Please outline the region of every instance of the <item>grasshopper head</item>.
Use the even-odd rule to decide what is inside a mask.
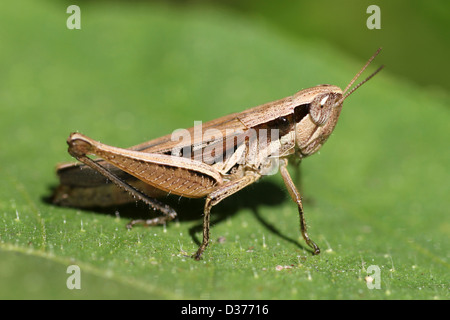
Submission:
[[[296,141],[299,152],[303,157],[314,153],[319,150],[324,143],[332,133],[336,125],[345,99],[382,69],[382,66],[352,89],[348,91],[353,84],[376,56],[380,52],[381,47],[368,61],[365,65],[350,82],[344,91],[335,86],[327,85],[322,85],[306,90],[300,92],[293,98],[305,102],[309,102],[295,108],[296,128]]]
[[[319,150],[322,145],[326,141],[333,131],[337,123],[342,107],[342,99],[343,95],[342,90],[333,86],[324,85],[316,87],[318,92],[314,98],[309,104],[298,107],[301,108],[295,112],[303,112],[304,115],[299,122],[296,122],[296,142],[302,156],[307,156],[314,153]]]

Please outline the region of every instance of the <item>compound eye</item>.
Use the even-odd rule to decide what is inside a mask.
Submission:
[[[310,110],[310,114],[312,119],[315,124],[321,126],[326,123],[330,115],[332,103],[331,104],[330,94],[324,94],[315,98],[311,104]]]
[[[324,96],[320,102],[320,105],[322,109],[328,99],[329,97],[329,95],[326,95],[325,98]]]

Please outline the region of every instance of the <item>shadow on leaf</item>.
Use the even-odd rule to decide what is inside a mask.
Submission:
[[[296,240],[288,237],[283,234],[272,224],[265,220],[258,210],[258,206],[269,206],[275,209],[287,198],[286,193],[275,183],[269,180],[263,180],[252,185],[225,199],[211,210],[211,222],[212,230],[216,224],[220,223],[243,209],[250,209],[257,219],[267,230],[286,241],[291,242],[303,250],[303,246]],[[80,210],[116,216],[130,220],[143,219],[150,219],[159,215],[159,213],[154,211],[142,202],[135,202],[121,205],[107,207],[77,208]],[[191,199],[173,195],[169,195],[164,198],[159,199],[173,208],[177,211],[177,215],[176,219],[181,222],[185,221],[202,220],[205,199]],[[189,232],[195,243],[200,244],[201,242],[196,235],[203,230],[203,221],[189,229]],[[44,202],[52,204],[51,197],[47,196],[42,198]]]

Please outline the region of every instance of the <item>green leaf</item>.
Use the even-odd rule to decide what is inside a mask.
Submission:
[[[179,218],[165,227],[125,229],[130,218],[145,217],[150,213],[145,206],[135,204],[102,210],[84,210],[56,207],[47,200],[58,181],[54,171],[55,163],[71,161],[65,141],[71,131],[78,131],[110,145],[126,147],[193,125],[194,120],[206,121],[286,96],[320,83],[331,83],[344,87],[366,61],[355,61],[332,45],[306,38],[292,38],[255,19],[248,19],[234,12],[196,5],[191,7],[163,6],[153,4],[82,4],[82,30],[67,30],[65,7],[48,2],[38,3],[27,1],[27,11],[14,4],[4,5],[0,17],[3,24],[13,26],[8,33],[2,33],[0,93],[1,116],[0,189],[0,298],[214,299],[448,299],[449,247],[448,197],[450,152],[448,148],[449,97],[438,90],[420,87],[390,73],[389,66],[350,97],[346,102],[336,131],[320,152],[302,162],[302,187],[310,236],[323,248],[320,255],[313,257],[300,236],[297,208],[291,201],[279,176],[268,177],[213,207],[212,242],[199,263],[189,257],[197,249],[201,236],[203,201],[173,198],[166,199],[178,210]],[[69,290],[66,285],[69,265],[79,265],[81,272],[81,290]],[[381,289],[367,289],[368,269],[373,264],[380,268]],[[382,53],[373,64],[383,63]]]

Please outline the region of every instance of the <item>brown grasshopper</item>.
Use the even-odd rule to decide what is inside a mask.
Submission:
[[[67,140],[69,153],[83,164],[65,164],[56,168],[61,182],[53,197],[54,202],[61,205],[81,207],[106,206],[140,200],[163,214],[155,219],[130,221],[129,228],[135,224],[154,225],[163,224],[177,216],[175,210],[156,199],[169,193],[190,198],[206,198],[203,220],[203,240],[193,257],[198,261],[209,243],[210,235],[210,211],[214,205],[273,171],[273,167],[278,168],[291,197],[298,207],[301,233],[305,241],[313,250],[314,255],[320,253],[320,249],[308,236],[301,197],[287,169],[288,159],[302,159],[318,151],[335,128],[345,99],[364,83],[381,70],[383,66],[353,88],[349,89],[380,51],[380,47],[344,89],[331,85],[321,85],[300,91],[292,96],[236,113],[183,130],[147,142],[127,149],[117,148],[100,143],[79,133],[72,133]],[[92,159],[87,155],[94,155],[102,159]],[[105,183],[104,176],[112,183]]]

